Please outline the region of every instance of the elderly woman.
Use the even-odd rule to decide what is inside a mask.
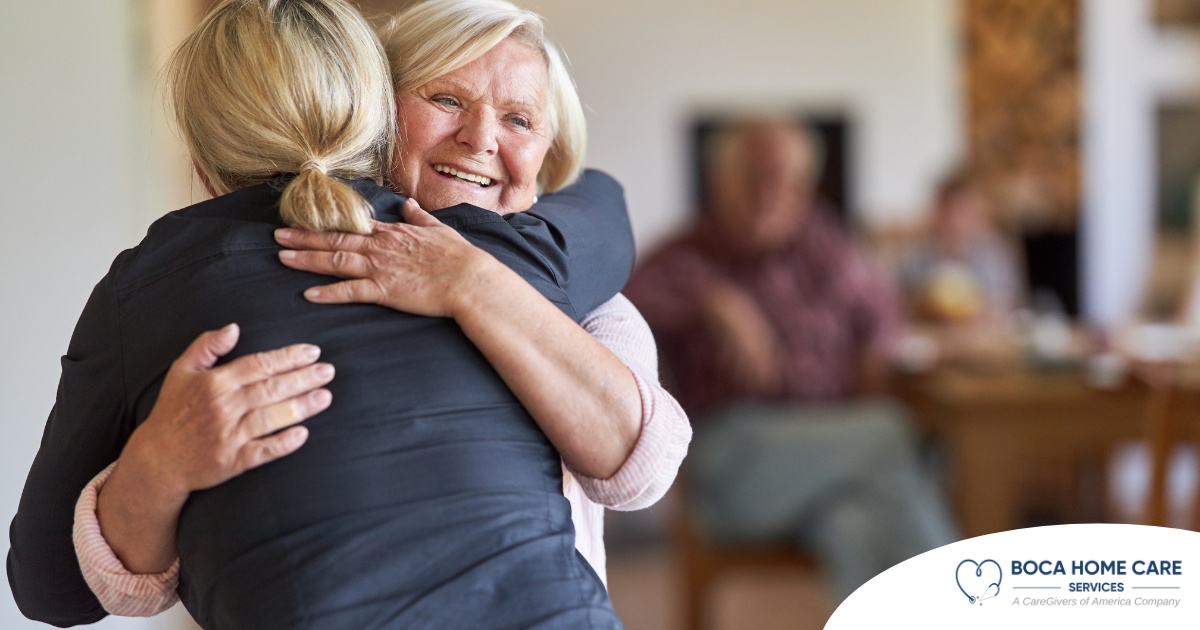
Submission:
[[[591,323],[606,322],[612,343],[634,349],[635,377],[593,342],[523,280],[467,244],[415,207],[408,207],[405,216],[426,229],[378,227],[372,237],[342,243],[363,254],[282,256],[289,265],[354,275],[353,268],[371,268],[396,245],[416,252],[407,269],[421,272],[415,278],[394,264],[364,283],[330,289],[310,288],[306,296],[316,301],[341,301],[363,297],[354,291],[366,286],[381,289],[367,300],[431,315],[451,315],[502,375],[537,419],[568,465],[584,473],[579,477],[590,496],[628,505],[655,500],[669,482],[687,441],[686,421],[656,384],[652,353],[645,353],[646,338],[634,312],[618,300],[592,316]],[[277,363],[269,370],[255,364],[253,355],[211,370],[215,357],[229,351],[237,340],[236,328],[200,337],[168,375],[157,403],[130,443],[100,496],[100,524],[120,559],[137,571],[164,569],[174,555],[177,518],[185,578],[180,589],[196,597],[197,586],[216,587],[217,583],[189,584],[188,574],[211,567],[210,548],[196,545],[198,523],[222,527],[233,540],[221,544],[228,560],[212,575],[226,575],[248,562],[262,574],[284,569],[262,567],[262,546],[251,546],[255,553],[229,548],[247,542],[241,530],[258,526],[247,522],[234,527],[190,515],[216,506],[231,496],[248,501],[254,497],[228,490],[232,482],[193,496],[181,516],[180,507],[191,491],[213,486],[263,462],[294,451],[308,434],[301,426],[268,437],[260,436],[308,417],[329,404],[326,390],[301,393],[329,381],[306,366],[314,361],[290,349],[266,356]],[[547,575],[528,573],[517,547],[528,553],[535,545],[515,543],[529,524],[522,522],[520,510],[509,510],[509,547],[465,565],[461,552],[476,552],[479,545],[470,531],[474,519],[467,498],[477,498],[479,490],[504,486],[503,493],[527,492],[522,483],[538,480],[507,469],[495,479],[496,467],[462,458],[439,462],[426,456],[422,463],[435,465],[416,479],[399,475],[386,482],[406,488],[409,510],[401,520],[359,512],[356,519],[343,519],[328,542],[302,527],[287,534],[293,553],[309,552],[306,564],[274,577],[301,591],[318,571],[337,592],[305,601],[310,613],[324,601],[351,601],[390,623],[457,623],[485,610],[490,621],[504,620],[503,614],[519,614],[526,624],[545,612]],[[461,42],[480,42],[479,32],[461,36],[459,49],[440,50],[444,71],[414,88],[399,90],[405,134],[395,178],[401,189],[431,207],[466,199],[502,212],[525,209],[532,201],[540,178],[546,190],[571,179],[571,169],[545,169],[535,138],[540,137],[546,165],[562,165],[565,156],[578,156],[579,145],[564,144],[552,129],[547,100],[561,107],[562,95],[546,96],[546,66],[555,67],[557,60],[540,41],[540,32],[529,22],[491,33],[492,43],[464,53]],[[360,488],[329,480],[309,469],[314,462],[329,465],[309,452],[341,446],[311,441],[309,447],[275,465],[235,479],[242,487],[281,477],[292,487],[271,516],[292,516],[306,500],[333,513],[363,499]],[[431,431],[452,444],[486,439],[478,429],[442,409],[424,409],[439,418],[434,425],[403,426],[411,439]],[[437,382],[448,371],[435,363],[425,367],[434,378],[418,379],[409,360],[408,373],[398,375],[396,397],[402,397],[404,385],[447,390],[493,414],[495,404],[469,387],[457,392],[453,381]],[[562,334],[561,347],[530,351],[512,345],[514,339]],[[444,600],[484,583],[493,595],[467,606],[455,599],[456,619]],[[551,595],[554,611],[590,610],[604,620],[604,608]],[[92,585],[119,582],[123,577],[111,564],[92,568]],[[428,38],[435,34],[414,27],[421,24],[438,26],[438,14],[408,15],[411,33]],[[363,543],[363,531],[396,530],[387,540],[400,550]],[[426,478],[441,475],[448,468],[460,495],[449,496]],[[297,624],[296,612],[275,607],[265,613],[273,624]],[[261,581],[243,595],[268,603],[277,592]],[[578,380],[577,401],[554,400],[553,391]],[[527,436],[513,434],[488,447],[503,449],[510,440],[526,451],[536,446],[520,442]],[[240,423],[262,425],[248,437],[228,430]],[[76,530],[87,573],[89,536]],[[458,507],[452,519],[422,503]],[[393,455],[385,448],[358,455],[376,460]],[[440,23],[443,40],[463,26],[459,24]],[[572,590],[579,576],[560,575],[556,581]],[[561,540],[557,530],[528,540]],[[280,235],[301,244],[313,235]],[[468,3],[428,3],[462,10]],[[169,586],[174,571],[153,578]],[[655,429],[653,419],[665,415],[667,426]],[[395,493],[384,487],[370,489],[393,499]],[[413,598],[411,588],[424,587],[427,595]],[[408,562],[386,570],[389,559]],[[529,224],[510,217],[520,229],[529,230]],[[606,477],[615,473],[611,484],[589,477]],[[404,344],[390,345],[397,354],[405,352]],[[523,333],[520,323],[536,330],[532,335]],[[350,377],[340,361],[342,382]],[[437,547],[448,540],[454,541],[449,550]],[[567,279],[585,286],[579,274]],[[276,535],[287,524],[273,523]],[[536,251],[536,260],[553,252]],[[425,551],[413,558],[414,545]],[[586,245],[567,240],[587,253]],[[494,12],[504,6],[484,5]],[[640,471],[626,471],[635,462]],[[378,311],[354,311],[374,316]],[[316,439],[318,426],[310,423]],[[461,572],[446,574],[445,567]]]

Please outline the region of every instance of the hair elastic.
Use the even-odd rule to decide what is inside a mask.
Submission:
[[[311,170],[316,170],[323,174],[327,174],[327,167],[321,162],[314,159],[310,159],[303,163],[300,168],[300,172],[303,172]]]

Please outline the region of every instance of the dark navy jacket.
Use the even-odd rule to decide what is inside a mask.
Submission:
[[[121,253],[86,305],[63,360],[58,396],[11,527],[8,575],[18,606],[30,617],[63,626],[93,622],[106,615],[82,578],[72,544],[73,507],[85,483],[117,457],[132,432],[149,414],[169,365],[200,332],[237,321],[243,333],[231,358],[299,342],[316,343],[338,370],[331,408],[306,422],[311,435],[300,451],[192,496],[184,507],[178,530],[181,599],[204,628],[619,628],[604,588],[575,549],[569,504],[563,496],[559,455],[504,383],[452,320],[405,315],[376,305],[311,305],[302,291],[331,278],[284,268],[277,260],[278,182],[251,187],[171,213],[153,224],[140,246]],[[434,214],[506,264],[577,321],[622,288],[632,264],[632,239],[620,186],[606,175],[588,171],[580,183],[523,213],[504,217],[464,204]],[[384,221],[399,221],[402,198],[366,181],[354,183]]]

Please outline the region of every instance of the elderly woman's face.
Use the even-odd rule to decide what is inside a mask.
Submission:
[[[468,65],[398,96],[401,129],[399,158],[393,176],[401,191],[416,199],[426,209],[433,210],[465,202],[503,214],[526,210],[533,204],[537,190],[537,176],[550,144],[547,108],[548,72],[544,59],[536,49],[510,37]]]

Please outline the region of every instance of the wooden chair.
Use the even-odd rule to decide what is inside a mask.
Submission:
[[[1146,424],[1151,460],[1151,483],[1148,495],[1145,520],[1148,525],[1168,526],[1167,487],[1167,477],[1171,456],[1176,445],[1188,436],[1195,433],[1195,427],[1189,426],[1198,419],[1197,399],[1200,395],[1200,387],[1196,366],[1180,364],[1167,364],[1153,367],[1155,374],[1146,380],[1152,387],[1146,414]],[[1193,497],[1191,514],[1188,528],[1200,530],[1200,496]]]
[[[711,613],[708,606],[711,596],[711,588],[721,575],[734,570],[751,568],[797,568],[807,570],[818,570],[818,564],[812,555],[795,547],[775,546],[750,546],[722,544],[707,538],[696,528],[687,496],[688,488],[682,472],[676,482],[678,497],[671,519],[672,544],[683,582],[682,596],[684,605],[683,630],[703,630]]]

